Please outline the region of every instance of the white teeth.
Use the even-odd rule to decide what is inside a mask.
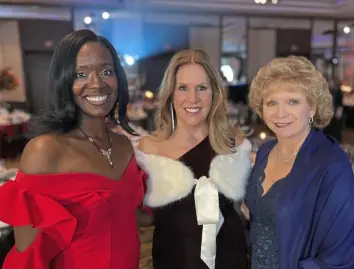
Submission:
[[[286,124],[274,124],[278,127],[284,127],[290,124],[288,123],[284,123]]]
[[[200,109],[201,108],[185,108],[187,112],[194,113],[198,112]]]
[[[87,100],[91,102],[99,102],[103,101],[107,99],[107,95],[102,95],[104,96],[90,96],[86,97]]]

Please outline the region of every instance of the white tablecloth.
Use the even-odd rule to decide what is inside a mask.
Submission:
[[[0,221],[0,229],[3,228],[10,226],[9,225]]]

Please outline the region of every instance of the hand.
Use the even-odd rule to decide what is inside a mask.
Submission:
[[[343,107],[338,107],[335,112],[335,118],[339,120],[340,119],[342,118],[343,114]]]

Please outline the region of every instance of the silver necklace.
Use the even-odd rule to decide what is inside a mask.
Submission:
[[[112,152],[112,139],[110,134],[108,130],[107,133],[107,134],[109,138],[109,148],[106,150],[103,149],[98,146],[91,137],[89,137],[80,127],[79,129],[86,137],[97,149],[106,159],[107,157],[107,159],[109,163],[111,168],[113,168],[113,163],[111,158]]]
[[[275,156],[277,160],[283,163],[287,163],[288,162],[292,159],[298,154],[299,150],[298,150],[289,157],[290,158],[285,159],[281,158],[280,155],[280,154],[278,150],[278,146],[276,149]]]
[[[301,147],[299,146],[304,142],[305,138],[306,140],[307,134],[299,143],[297,147],[298,147],[298,151],[297,149],[290,157],[285,159],[280,157],[281,154],[280,153],[278,149],[278,144],[276,145],[275,152],[275,158],[279,161],[283,163],[287,163],[288,162],[296,156],[297,156],[298,152],[299,152]]]

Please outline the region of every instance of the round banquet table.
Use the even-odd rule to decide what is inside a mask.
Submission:
[[[18,137],[19,136],[24,136],[28,131],[28,123],[27,121],[25,122],[17,123],[2,125],[0,125],[0,157],[4,157],[4,148],[5,138],[12,140]]]

